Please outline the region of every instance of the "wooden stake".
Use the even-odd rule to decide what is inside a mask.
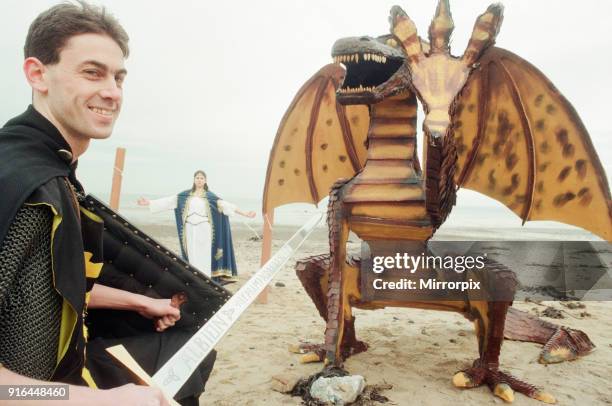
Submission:
[[[269,213],[264,213],[263,216],[264,221],[263,230],[263,239],[261,257],[260,262],[261,267],[269,260],[271,256],[272,234],[272,230],[274,210]],[[260,294],[256,300],[256,303],[261,304],[268,304],[268,294],[271,287],[267,286]]]
[[[118,147],[116,151],[115,162],[113,170],[112,186],[110,200],[110,206],[113,210],[118,211],[119,207],[121,188],[123,171],[126,151],[125,148]]]

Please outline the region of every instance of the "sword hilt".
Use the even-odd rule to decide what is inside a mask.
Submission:
[[[187,302],[188,300],[187,296],[185,292],[178,292],[172,296],[170,300],[170,304],[171,306],[180,310],[180,308],[183,304]],[[156,324],[159,319],[161,319],[161,317],[157,317],[159,318],[154,318],[153,321],[154,325]]]
[[[167,395],[162,389],[156,386],[152,379],[129,353],[123,345],[115,345],[117,346],[110,347],[106,349],[113,357],[127,368],[136,378],[142,384],[160,389],[171,406],[181,406],[172,397]]]

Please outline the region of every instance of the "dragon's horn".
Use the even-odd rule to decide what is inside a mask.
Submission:
[[[496,37],[499,31],[503,18],[503,4],[493,4],[488,7],[486,12],[479,16],[475,24],[470,40],[462,58],[467,65],[472,65],[487,48],[494,45]]]
[[[435,16],[432,21],[429,28],[429,39],[432,52],[443,51],[447,51],[448,49],[450,37],[454,28],[454,24],[450,10],[449,0],[439,0]]]

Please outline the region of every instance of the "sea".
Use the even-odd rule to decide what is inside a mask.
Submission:
[[[556,222],[546,221],[527,222],[524,226],[521,219],[503,205],[489,202],[478,206],[460,204],[462,199],[458,199],[459,204],[455,206],[445,222],[436,233],[436,239],[459,240],[506,240],[510,241],[533,240],[598,241],[600,238],[580,228]],[[119,214],[139,226],[145,225],[175,226],[174,214],[172,210],[152,214],[147,207],[138,206],[136,202],[141,195],[125,193],[120,198]],[[275,208],[273,219],[273,226],[293,227],[298,228],[319,211],[327,209],[327,199],[323,199],[318,206],[308,204],[296,203]],[[230,217],[232,227],[249,228],[260,234],[264,221],[261,211],[261,198],[231,197],[224,199],[237,205],[242,211],[254,211],[258,214],[253,220],[237,215]],[[93,194],[104,202],[109,202],[109,194]],[[165,197],[160,195],[147,195],[148,200]],[[318,227],[326,227],[325,222],[321,222]]]

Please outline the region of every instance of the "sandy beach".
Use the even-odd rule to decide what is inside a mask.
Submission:
[[[382,393],[395,405],[434,405],[439,406],[503,404],[486,386],[468,390],[460,390],[453,387],[450,379],[456,371],[468,367],[477,356],[477,345],[472,324],[460,315],[452,313],[397,308],[373,311],[355,310],[357,337],[369,344],[370,350],[347,359],[344,366],[350,373],[364,375],[368,384],[388,383],[394,387]],[[298,355],[288,352],[288,346],[303,340],[318,343],[323,341],[324,323],[295,275],[293,259],[284,267],[271,286],[268,304],[253,304],[217,347],[217,362],[199,405],[300,405],[302,399],[271,390],[271,377],[290,371],[305,376],[320,371],[322,364],[299,364]],[[501,355],[501,369],[554,395],[560,405],[612,405],[612,386],[609,381],[612,370],[612,302],[584,302],[586,309],[567,309],[557,302],[543,303],[514,303],[517,308],[534,313],[548,305],[564,311],[564,319],[544,319],[585,331],[597,347],[593,353],[576,361],[546,366],[536,362],[542,346],[531,343],[505,341]],[[233,226],[234,240],[240,282],[230,286],[230,290],[236,291],[259,266],[261,242],[248,240],[254,234],[246,228]],[[327,252],[327,229],[321,228],[316,231],[300,250],[296,258]],[[143,229],[171,249],[178,250],[178,243],[173,226],[145,225]],[[279,248],[295,228],[279,226],[274,229],[273,251]],[[542,405],[538,401],[516,394],[515,405]],[[467,239],[459,230],[450,230],[440,237],[450,239]],[[588,316],[579,315],[586,310]]]

